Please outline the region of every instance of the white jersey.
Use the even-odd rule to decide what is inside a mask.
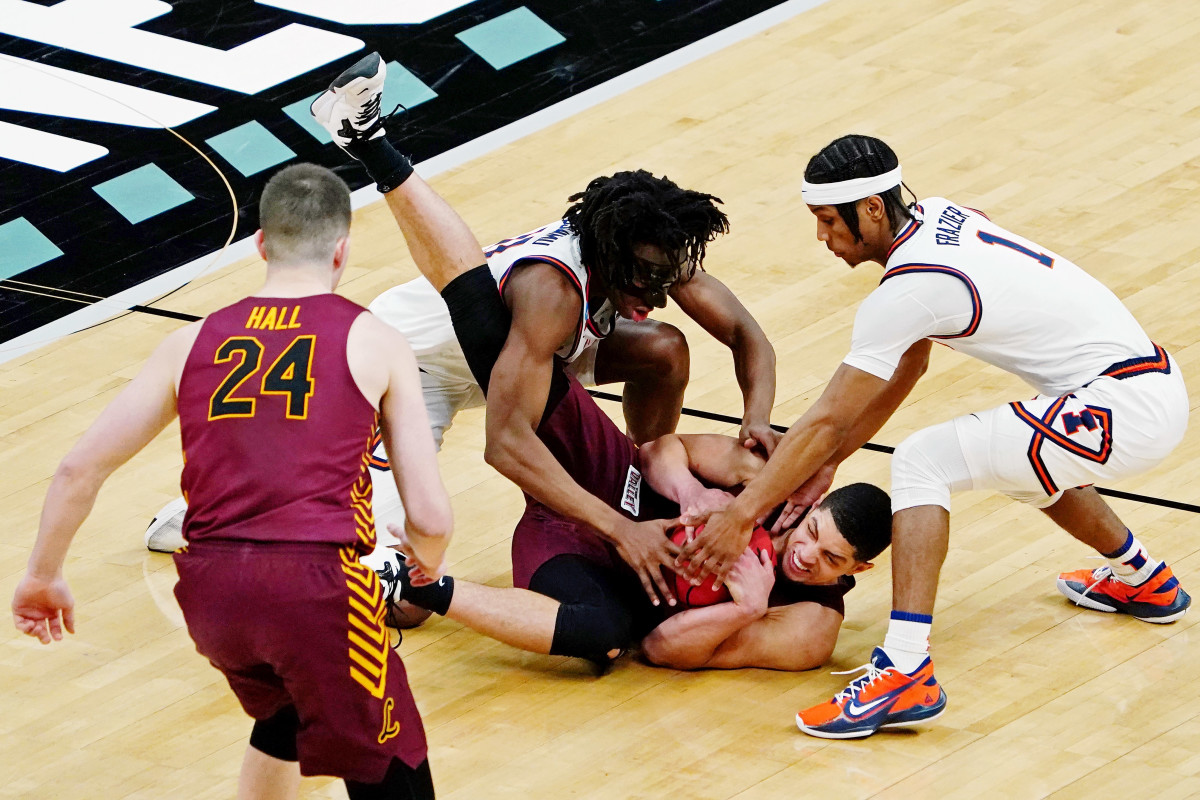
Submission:
[[[1130,312],[1108,288],[1068,260],[991,222],[985,215],[941,198],[929,198],[916,206],[916,217],[898,235],[888,255],[882,283],[864,300],[856,314],[851,352],[843,362],[886,380],[892,376],[902,354],[915,342],[929,337],[1021,377],[1043,394],[1056,396],[1071,393],[1119,362],[1155,356],[1157,350]]]
[[[581,261],[578,238],[562,220],[517,237],[500,241],[485,250],[489,267],[501,292],[513,268],[519,262],[541,262],[551,264],[565,274],[580,293],[582,308],[573,340],[559,349],[555,355],[570,363],[612,331],[615,321],[615,309],[607,300],[594,310],[589,306],[590,274]],[[413,348],[423,371],[444,379],[474,382],[455,336],[448,308],[440,295],[425,278],[421,277],[385,291],[370,304],[369,309],[383,320],[403,333]]]

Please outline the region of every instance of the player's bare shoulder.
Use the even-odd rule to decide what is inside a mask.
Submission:
[[[347,336],[347,361],[350,372],[361,393],[374,407],[378,408],[380,399],[388,389],[395,375],[408,372],[416,376],[416,364],[412,349],[404,335],[371,312],[364,309],[352,323]]]
[[[161,360],[164,369],[169,371],[177,394],[185,365],[206,318],[202,318],[174,331],[165,338],[158,346],[152,355],[148,365],[153,361]]]

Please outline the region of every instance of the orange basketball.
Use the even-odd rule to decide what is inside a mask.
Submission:
[[[714,576],[708,576],[699,587],[692,584],[682,576],[676,573],[670,573],[674,580],[673,587],[675,594],[681,605],[687,608],[703,607],[730,600],[731,597],[727,587],[723,585],[718,589],[713,589]],[[761,527],[756,527],[751,537],[750,546],[756,552],[766,551],[774,560],[774,552],[769,533]],[[686,538],[686,529],[681,525],[672,532],[671,539],[675,544],[682,545]],[[703,525],[696,527],[697,534],[703,530]]]

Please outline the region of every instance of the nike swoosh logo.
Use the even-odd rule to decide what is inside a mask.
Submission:
[[[847,705],[847,710],[851,716],[859,717],[866,714],[883,704],[895,698],[895,693],[893,692],[880,697],[873,701],[862,706],[858,706],[853,700]]]

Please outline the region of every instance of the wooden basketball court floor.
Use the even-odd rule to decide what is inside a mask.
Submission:
[[[900,153],[907,183],[920,195],[947,195],[1072,258],[1110,285],[1180,364],[1200,399],[1200,6],[1188,0],[1070,2],[833,0],[790,21],[439,177],[434,182],[487,242],[554,219],[591,176],[640,166],[724,197],[734,232],[711,248],[708,268],[732,287],[762,323],[779,352],[776,422],[790,423],[813,401],[847,349],[855,305],[880,278],[874,264],[850,271],[818,245],[798,187],[807,156],[843,132],[879,134]],[[935,664],[951,700],[945,716],[922,728],[850,743],[799,735],[792,714],[845,686],[830,670],[856,668],[884,634],[891,593],[887,558],[849,596],[846,622],[831,665],[799,675],[759,671],[680,673],[626,659],[601,679],[573,660],[520,653],[439,618],[406,635],[401,649],[428,732],[432,770],[442,798],[1077,798],[1108,795],[1166,798],[1200,797],[1200,614],[1160,627],[1075,609],[1053,589],[1056,572],[1089,565],[1089,552],[1034,511],[990,493],[958,496],[933,633]],[[177,493],[181,459],[175,427],[112,478],[76,541],[66,569],[77,599],[78,635],[46,648],[0,625],[0,798],[231,798],[250,725],[217,673],[194,652],[170,593],[175,574],[170,558],[145,552],[140,536],[151,513]],[[27,557],[48,479],[71,443],[136,370],[158,340],[180,323],[132,314],[0,366],[0,595],[9,598]],[[455,500],[451,574],[497,585],[510,583],[509,538],[521,506],[520,493],[481,462],[482,413],[470,412],[448,434],[440,468]],[[1033,394],[1010,376],[938,347],[930,372],[877,440],[890,445],[927,423]],[[356,214],[352,266],[342,291],[360,303],[417,273],[385,208],[379,203]],[[1116,510],[1193,591],[1200,591],[1200,519],[1188,512],[1117,500]],[[687,405],[737,415],[741,405],[727,352],[671,308],[661,316],[685,328],[694,350]],[[1200,431],[1197,427],[1157,470],[1115,488],[1191,502],[1200,501]],[[256,288],[261,265],[245,262],[197,282],[162,305],[201,314]],[[846,462],[838,478],[888,484],[888,456],[864,451]],[[312,778],[301,789],[305,797],[345,797],[340,783]],[[729,431],[730,427],[684,417],[682,431]]]

